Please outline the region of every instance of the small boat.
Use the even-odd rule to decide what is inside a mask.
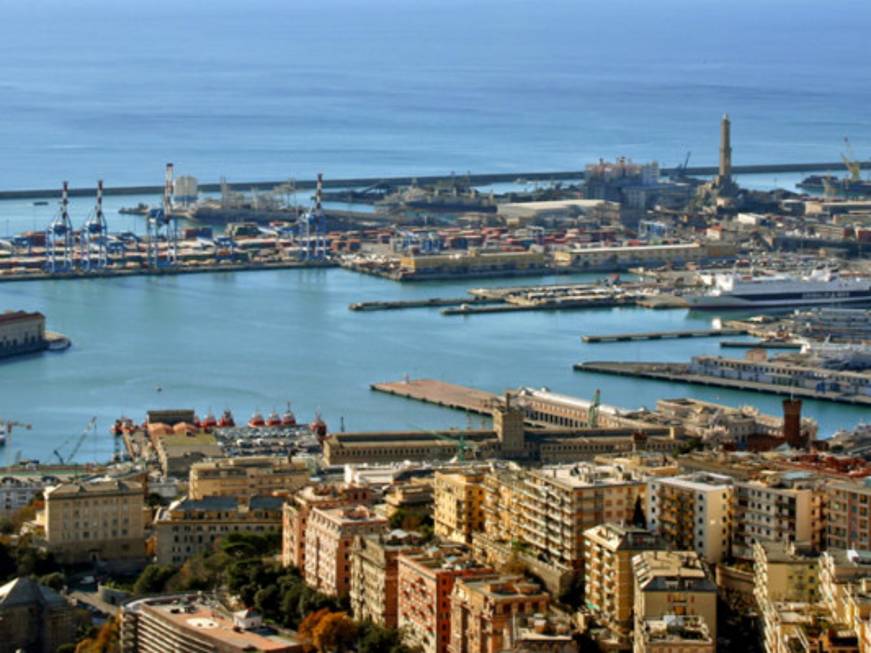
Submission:
[[[282,421],[277,412],[273,411],[267,418],[265,424],[269,427],[276,427],[281,425]]]
[[[38,200],[33,202],[33,206],[46,206],[50,203],[49,202],[45,200]]]
[[[251,417],[248,422],[248,426],[252,428],[260,428],[265,426],[265,422],[262,416],[259,411],[255,411]]]
[[[223,413],[221,418],[218,422],[218,427],[224,428],[235,427],[235,421],[231,411],[227,408]]]
[[[290,406],[290,402],[288,402],[287,408],[285,412],[283,413],[281,421],[281,425],[287,427],[296,426],[297,424],[295,416]]]

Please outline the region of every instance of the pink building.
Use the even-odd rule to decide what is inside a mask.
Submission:
[[[361,505],[355,507],[321,508],[314,508],[309,515],[305,538],[305,552],[304,575],[307,584],[325,594],[333,596],[342,596],[349,593],[350,588],[352,544],[356,536],[384,533],[389,529],[387,520],[374,514],[369,507]]]

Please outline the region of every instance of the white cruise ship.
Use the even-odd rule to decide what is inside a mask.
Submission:
[[[843,278],[825,269],[803,277],[791,276],[748,277],[736,274],[718,274],[713,277],[710,290],[703,294],[685,296],[691,308],[702,309],[771,307],[789,307],[871,302],[871,278]]]

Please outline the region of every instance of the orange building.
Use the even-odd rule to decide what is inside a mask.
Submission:
[[[366,506],[360,505],[354,507],[316,508],[311,511],[306,532],[304,577],[308,585],[329,596],[342,596],[349,593],[351,574],[351,550],[355,536],[384,533],[388,530],[388,523],[385,518],[377,516]]]
[[[421,653],[447,653],[451,630],[451,596],[456,579],[486,576],[494,571],[490,568],[481,566],[472,559],[463,545],[443,545],[419,554],[401,554],[398,558],[398,626],[405,631],[407,644],[420,647]]]
[[[294,566],[301,570],[305,569],[305,538],[309,513],[315,508],[332,508],[344,506],[369,505],[374,504],[374,492],[370,487],[342,484],[324,484],[302,488],[283,505],[282,522],[282,565],[287,566]]]

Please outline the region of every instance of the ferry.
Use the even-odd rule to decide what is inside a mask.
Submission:
[[[260,411],[256,411],[249,420],[247,425],[252,428],[260,428],[265,426],[265,422],[262,416],[259,412]]]
[[[749,277],[736,274],[716,274],[710,281],[711,289],[703,294],[685,296],[691,309],[706,309],[775,307],[792,308],[797,306],[826,305],[871,302],[871,278],[842,278],[830,270],[816,270],[806,276],[781,275],[764,277]]]

